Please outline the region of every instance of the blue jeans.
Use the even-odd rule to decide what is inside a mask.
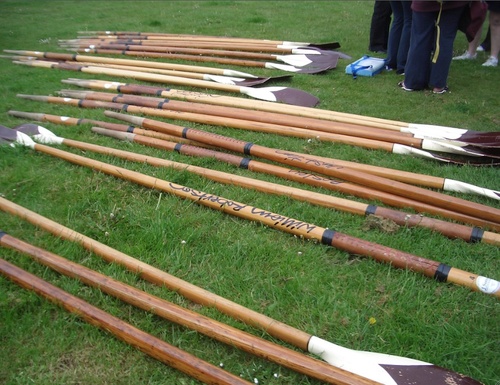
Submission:
[[[411,32],[412,17],[411,2],[398,0],[399,1],[390,1],[391,8],[393,13],[393,19],[389,35],[388,46],[388,55],[386,61],[386,65],[392,69],[396,69],[398,73],[404,73],[409,49]]]
[[[458,23],[464,9],[463,7],[451,9],[442,11],[439,24],[440,29],[439,48],[439,54],[435,63],[432,63],[432,59],[436,46],[436,38],[437,36],[435,23],[438,16],[438,12],[413,12],[410,47],[408,54],[408,58],[405,70],[405,86],[415,90],[421,90],[429,87],[434,88],[442,88],[447,86],[447,81],[453,54],[453,45],[458,29]]]

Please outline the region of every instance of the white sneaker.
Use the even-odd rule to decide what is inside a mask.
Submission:
[[[477,52],[482,52],[486,51],[484,49],[480,44],[476,49]]]
[[[464,54],[454,57],[453,56],[453,60],[471,60],[476,59],[477,55],[478,54],[470,54],[467,50]]]
[[[494,67],[498,66],[498,59],[494,57],[489,57],[487,61],[481,65],[483,66],[490,67]]]

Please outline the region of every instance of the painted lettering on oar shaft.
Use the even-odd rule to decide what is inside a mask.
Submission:
[[[308,173],[298,170],[289,169],[288,173],[299,177],[303,179],[303,180],[310,179],[332,185],[345,184],[345,182],[329,178],[324,177],[317,175]]]
[[[178,185],[173,183],[169,183],[169,187],[173,190],[188,194],[201,202],[205,202],[216,203],[221,208],[228,208],[235,212],[239,212],[245,209],[249,210],[251,215],[272,221],[276,227],[286,228],[292,230],[301,230],[308,234],[319,227],[317,226],[273,212],[247,205],[225,198],[212,194],[210,194],[184,186]]]
[[[285,156],[284,160],[290,160],[295,161],[306,164],[311,164],[319,167],[323,167],[327,169],[345,169],[345,167],[340,165],[335,164],[330,162],[326,162],[316,159],[312,158],[308,158],[297,153],[292,153],[284,151],[279,150],[275,150],[275,154],[283,155]]]
[[[200,201],[204,201],[208,202],[217,203],[221,207],[230,207],[234,211],[238,212],[247,207],[247,205],[241,204],[237,202],[215,195],[206,193],[187,187],[171,183],[169,183],[169,187],[173,190],[180,191],[190,194],[192,197],[196,198]]]

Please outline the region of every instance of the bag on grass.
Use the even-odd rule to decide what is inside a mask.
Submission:
[[[348,65],[345,70],[346,74],[351,74],[355,79],[358,75],[361,76],[366,76],[370,77],[375,75],[379,73],[384,69],[385,65],[385,60],[380,58],[376,58],[365,55],[365,56]]]

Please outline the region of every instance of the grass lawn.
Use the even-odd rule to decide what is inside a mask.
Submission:
[[[497,385],[500,380],[500,306],[497,298],[384,264],[238,218],[21,147],[0,146],[0,196],[205,289],[306,332],[349,348],[393,354],[430,362],[473,377],[487,385]],[[342,50],[354,60],[366,54],[373,1],[47,1],[4,0],[0,2],[0,49],[64,52],[57,40],[75,39],[79,31],[112,30],[194,34],[322,43],[338,41]],[[0,278],[0,384],[193,384],[197,381],[156,361],[6,279]],[[318,108],[408,122],[442,125],[480,131],[500,131],[499,69],[480,66],[487,54],[479,52],[477,61],[452,62],[449,79],[450,93],[441,96],[426,92],[405,93],[396,86],[401,77],[389,71],[371,78],[353,78],[343,72],[350,60],[340,60],[337,68],[319,75],[299,75],[276,84],[305,90],[322,100]],[[399,227],[394,233],[366,227],[366,218],[291,199],[213,182],[190,173],[139,164],[60,146],[63,150],[120,166],[377,243],[487,277],[500,279],[499,246],[453,240],[425,228]],[[315,384],[319,382],[149,314],[55,272],[14,251],[1,248],[1,257],[162,339],[252,382],[257,378],[260,384]],[[169,120],[173,123],[201,129],[266,146],[458,180],[500,191],[499,168],[448,165],[438,162],[345,145]],[[19,99],[16,94],[52,95],[69,86],[60,82],[66,78],[111,79],[103,76],[14,65],[7,59],[1,59],[0,82],[0,124],[11,128],[26,121],[8,115],[9,109],[117,122],[104,116],[102,109],[86,109]],[[9,234],[220,321],[284,345],[281,341],[209,308],[196,305],[177,294],[150,284],[116,264],[109,264],[72,242],[64,241],[12,215],[0,211],[0,228]],[[96,135],[90,131],[91,125],[69,126],[41,123],[57,135],[338,196],[366,203],[377,203],[236,168],[210,159],[190,157]],[[500,202],[479,196],[448,194],[500,209]],[[230,67],[261,76],[275,76],[287,74],[276,70]],[[455,45],[456,54],[466,50],[466,36],[458,34]],[[199,89],[177,86],[172,88],[205,92]],[[113,78],[127,83],[131,79]]]

